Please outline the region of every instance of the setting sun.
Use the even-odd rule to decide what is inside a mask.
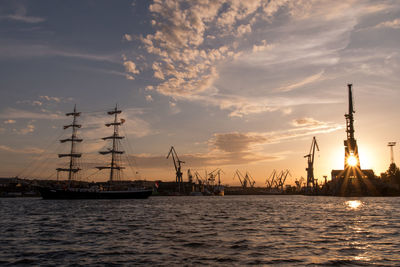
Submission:
[[[358,163],[358,161],[356,157],[352,155],[348,157],[347,161],[348,165],[349,165],[353,167],[357,165]]]

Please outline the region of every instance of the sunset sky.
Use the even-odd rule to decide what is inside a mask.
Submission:
[[[111,119],[105,113],[117,104],[123,111],[121,117],[127,121],[120,132],[128,137],[123,143],[132,167],[125,170],[125,179],[174,180],[175,176],[171,159],[165,159],[172,144],[183,161],[184,179],[188,168],[202,172],[220,167],[223,171],[223,183],[238,184],[233,178],[234,170],[249,171],[259,186],[264,186],[265,180],[273,170],[291,169],[290,183],[301,176],[306,177],[306,158],[314,135],[321,150],[315,158],[315,177],[322,179],[323,174],[329,177],[331,170],[343,168],[344,154],[343,141],[346,137],[344,115],[347,111],[347,83],[353,83],[355,102],[355,136],[358,142],[362,168],[374,170],[379,176],[390,164],[389,141],[399,141],[400,129],[398,115],[400,111],[400,1],[351,0],[347,1],[275,0],[220,1],[216,0],[183,1],[179,0],[95,1],[6,1],[0,3],[0,177],[15,176],[37,178],[55,178],[55,168],[65,165],[65,160],[56,158],[56,153],[67,152],[69,148],[55,141],[68,135],[61,127],[71,121],[64,114],[72,111],[75,104],[82,115],[79,122],[83,125],[79,135],[85,140],[81,145],[83,167],[94,167],[106,159],[96,152],[109,146],[99,138],[112,134],[103,124]],[[105,181],[107,174],[88,169],[81,173],[84,179]],[[400,160],[399,148],[395,147],[395,160]]]

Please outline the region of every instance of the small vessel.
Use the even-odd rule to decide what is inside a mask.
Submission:
[[[219,184],[219,185],[214,188],[214,195],[219,196],[224,196],[224,186],[223,186]]]
[[[77,129],[81,128],[81,124],[77,124],[77,118],[81,113],[76,111],[76,105],[72,113],[67,113],[66,116],[73,116],[72,124],[64,126],[64,129],[72,128],[72,134],[70,138],[60,140],[60,143],[71,142],[71,146],[70,153],[62,154],[58,154],[59,158],[66,157],[70,158],[68,168],[56,168],[57,172],[68,172],[68,184],[62,188],[52,187],[39,187],[38,189],[43,199],[144,199],[149,197],[153,192],[152,188],[143,188],[133,187],[128,184],[116,183],[114,178],[119,176],[119,172],[125,168],[120,165],[119,156],[125,152],[119,149],[121,140],[125,137],[119,135],[119,127],[126,121],[122,119],[118,120],[118,116],[122,111],[116,106],[114,110],[108,112],[108,115],[114,116],[114,122],[104,124],[108,127],[113,126],[113,135],[102,138],[104,141],[112,140],[112,147],[106,151],[99,151],[101,155],[111,154],[111,162],[109,166],[103,166],[95,167],[99,170],[110,169],[110,176],[109,180],[105,186],[80,187],[74,186],[73,182],[76,175],[81,169],[77,165],[77,159],[83,155],[76,151],[76,144],[83,141],[77,137]]]
[[[223,172],[220,168],[217,168],[209,174],[209,179],[208,179],[211,183],[212,185],[210,194],[212,195],[219,196],[224,196],[224,186],[221,184],[220,173]],[[218,177],[218,181],[217,185],[215,185],[215,181],[216,177]]]

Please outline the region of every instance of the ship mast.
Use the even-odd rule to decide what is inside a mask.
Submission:
[[[77,124],[77,117],[79,117],[81,113],[76,111],[76,104],[74,107],[74,111],[70,113],[67,113],[66,116],[73,116],[73,119],[72,124],[66,125],[63,127],[65,131],[65,129],[72,128],[72,133],[70,138],[60,140],[61,143],[70,142],[71,142],[71,144],[70,153],[62,154],[58,154],[59,158],[65,157],[69,157],[70,159],[69,164],[69,168],[59,168],[55,169],[59,172],[62,171],[68,172],[68,176],[69,186],[70,184],[74,174],[81,170],[80,168],[76,166],[76,159],[81,157],[82,154],[76,152],[76,143],[82,142],[82,139],[78,138],[77,135],[77,129],[82,127],[80,126],[82,125]]]
[[[119,135],[119,127],[125,122],[122,118],[119,122],[118,116],[122,111],[118,109],[117,104],[115,109],[106,113],[109,115],[114,115],[114,121],[110,123],[107,123],[104,125],[108,127],[113,126],[113,135],[106,137],[102,138],[102,140],[107,140],[112,139],[112,148],[105,151],[98,152],[103,155],[111,154],[111,161],[110,166],[100,166],[95,168],[101,170],[106,169],[110,169],[110,176],[109,180],[111,183],[114,179],[115,174],[114,170],[119,171],[125,168],[119,165],[120,159],[119,155],[123,154],[124,151],[119,150],[120,144],[120,140],[125,137]]]

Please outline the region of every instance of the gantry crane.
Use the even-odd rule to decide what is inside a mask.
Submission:
[[[176,173],[176,180],[178,192],[181,193],[181,187],[184,192],[183,184],[183,180],[182,176],[183,174],[181,170],[181,164],[186,162],[180,160],[173,146],[172,145],[167,156],[167,160],[170,156],[171,154],[173,161]]]
[[[310,153],[304,156],[304,158],[307,158],[308,167],[306,168],[307,174],[307,180],[306,185],[308,192],[310,189],[310,183],[312,186],[313,191],[315,188],[315,183],[314,174],[313,170],[314,170],[313,166],[314,164],[315,150],[316,148],[318,152],[319,150],[319,148],[316,139],[314,135],[312,142],[310,150]]]

